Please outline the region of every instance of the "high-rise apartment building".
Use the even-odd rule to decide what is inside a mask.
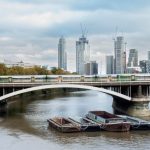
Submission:
[[[141,69],[142,73],[146,73],[147,72],[146,65],[147,60],[141,60],[139,63],[139,65]]]
[[[138,51],[135,49],[130,49],[129,53],[128,62],[128,67],[137,67],[138,65]]]
[[[81,38],[79,38],[79,41],[76,41],[76,72],[81,75],[83,75],[85,71],[85,67],[84,69],[85,65],[84,67],[85,61],[85,52],[88,51],[89,45],[88,46],[89,43],[85,36],[83,34]]]
[[[98,65],[96,61],[92,61],[85,63],[85,74],[88,75],[97,75],[98,73]]]
[[[106,56],[106,73],[109,74],[113,74],[114,72],[114,59],[112,55],[108,56]]]
[[[67,70],[67,52],[65,50],[65,57],[64,66],[64,70]]]
[[[124,63],[124,58],[123,60],[124,56],[124,37],[120,36],[119,36],[115,39],[114,43],[114,47],[115,59],[114,64],[115,72],[116,74],[120,74],[124,73],[124,68],[125,64]]]
[[[126,73],[127,66],[126,63],[126,51],[123,52],[123,57],[122,61],[123,65],[123,73]]]
[[[66,42],[64,37],[63,36],[59,39],[58,48],[58,68],[60,68],[66,70],[67,70],[67,54],[65,50],[66,48]]]
[[[146,63],[146,73],[150,73],[150,60],[147,60]]]
[[[139,65],[141,69],[142,73],[150,73],[150,60],[141,60],[139,63]]]
[[[148,60],[150,60],[150,51],[148,51]]]
[[[148,60],[143,60],[139,61],[139,65],[141,69],[142,73],[150,73],[150,51],[148,51]]]

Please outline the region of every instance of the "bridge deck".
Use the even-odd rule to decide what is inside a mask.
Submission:
[[[85,85],[89,85],[101,87],[105,87],[106,85],[106,87],[117,86],[126,86],[133,85],[131,86],[144,85],[150,85],[150,81],[148,82],[149,81],[144,81],[140,82],[138,81],[130,82],[126,81],[128,82],[60,82],[62,83],[56,82],[39,82],[33,83],[35,82],[31,83],[22,82],[14,83],[0,83],[0,87],[30,87],[44,85],[48,85],[52,84],[50,85],[59,84],[76,84]]]

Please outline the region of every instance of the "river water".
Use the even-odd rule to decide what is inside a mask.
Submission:
[[[136,150],[150,150],[150,131],[136,131],[119,133],[113,132],[97,132],[71,133],[60,133],[48,127],[47,119],[51,117],[58,116],[68,116],[72,117],[77,116],[84,116],[88,111],[93,110],[104,110],[113,113],[112,104],[112,97],[105,94],[93,91],[80,91],[76,92],[71,92],[71,93],[48,97],[48,96],[33,97],[19,98],[15,99],[18,100],[7,107],[9,107],[7,115],[0,117],[0,150],[63,150],[92,150]]]

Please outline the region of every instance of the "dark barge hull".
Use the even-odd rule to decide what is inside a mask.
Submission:
[[[136,124],[132,125],[131,123],[131,130],[150,130],[150,124],[138,124],[134,125]]]
[[[84,132],[84,131],[87,132],[93,132],[102,131],[102,130],[99,125],[95,125],[95,126],[90,125],[88,126],[84,126],[86,127],[82,126],[81,129],[81,131]]]
[[[107,123],[109,124],[101,124],[101,129],[106,131],[117,132],[126,132],[130,130],[130,124],[128,123],[117,123],[111,124]]]
[[[130,127],[130,124],[126,123],[122,124],[102,124],[98,123],[95,125],[90,125],[86,128],[85,126],[86,129],[85,130],[83,126],[81,129],[82,131],[93,132],[100,131],[104,131],[119,132],[125,132],[129,131]]]

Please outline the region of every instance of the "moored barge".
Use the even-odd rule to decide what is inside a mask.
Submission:
[[[126,121],[127,120],[116,115],[109,113],[105,111],[91,111],[85,116],[89,119],[99,124],[99,125],[102,130],[109,131],[121,132],[125,132],[130,130],[130,123]]]
[[[118,116],[123,118],[127,120],[126,121],[130,123],[131,127],[131,130],[150,130],[150,122],[145,120],[144,120],[134,117],[123,115],[118,115]]]
[[[67,133],[72,132],[80,132],[81,131],[80,124],[74,123],[72,123],[74,122],[68,119],[69,118],[59,117],[55,117],[47,120],[49,124],[49,126],[50,126],[56,129],[61,132]]]

